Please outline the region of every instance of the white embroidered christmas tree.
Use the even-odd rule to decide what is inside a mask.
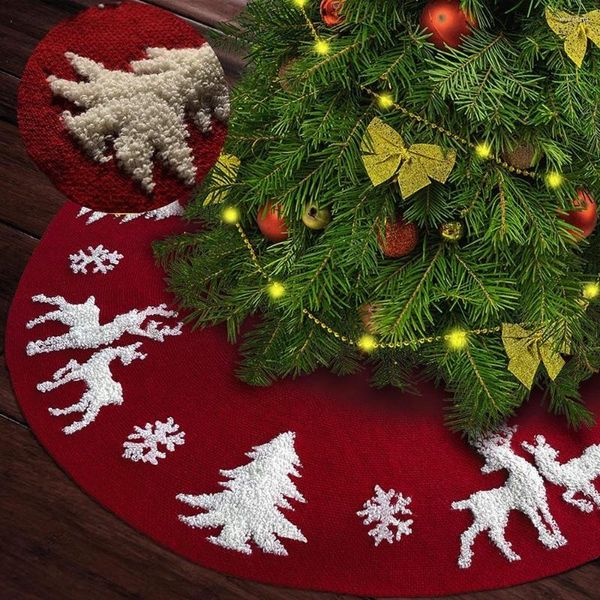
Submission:
[[[147,59],[130,62],[130,70],[109,70],[101,63],[68,51],[65,56],[75,71],[85,81],[75,81],[49,76],[48,81],[53,93],[74,103],[80,111],[76,116],[69,111],[63,112],[63,124],[91,159],[101,163],[112,160],[111,147],[121,169],[140,184],[143,190],[149,193],[154,189],[153,164],[156,158],[186,185],[194,185],[196,176],[196,170],[192,148],[188,145],[189,132],[186,125],[188,114],[201,132],[210,132],[212,116],[226,122],[230,110],[228,92],[222,68],[215,54],[207,43],[198,48],[169,49],[165,48],[147,48]]]
[[[400,540],[403,535],[411,535],[413,519],[401,519],[398,515],[411,515],[412,511],[408,507],[411,502],[411,497],[406,497],[392,489],[386,492],[377,484],[374,489],[375,495],[364,503],[364,509],[356,513],[360,517],[364,517],[363,524],[368,525],[376,523],[375,527],[367,533],[373,537],[375,546],[379,545],[381,541],[385,540],[389,543]]]
[[[82,206],[77,215],[78,218],[87,215],[86,224],[87,226],[108,216],[114,217],[120,225],[142,217],[149,220],[158,221],[173,217],[182,216],[184,213],[184,208],[177,200],[165,206],[149,211],[138,213],[117,214],[98,211],[91,211],[93,210]]]
[[[87,253],[81,248],[76,254],[69,255],[70,267],[74,274],[80,273],[84,274],[88,273],[88,266],[93,266],[92,273],[100,273],[105,274],[116,267],[124,256],[116,251],[111,251],[103,247],[103,244],[96,247],[88,246]]]
[[[161,448],[172,453],[177,446],[185,444],[185,432],[179,431],[180,427],[174,421],[173,417],[168,417],[167,422],[155,421],[154,426],[150,423],[146,423],[145,427],[135,426],[134,432],[129,435],[123,445],[124,449],[123,457],[134,462],[140,461],[154,465],[158,465],[158,460],[166,458],[167,454],[159,448]]]
[[[295,433],[287,432],[279,435],[269,442],[255,447],[245,455],[253,460],[245,465],[229,470],[220,470],[221,475],[229,480],[220,484],[225,490],[217,493],[196,495],[180,494],[176,498],[192,507],[203,509],[207,512],[190,516],[180,515],[180,520],[193,528],[222,528],[219,535],[208,537],[209,541],[222,547],[251,555],[252,548],[249,542],[253,541],[263,552],[287,556],[287,550],[277,538],[281,538],[307,542],[302,532],[283,515],[280,509],[293,510],[287,499],[306,502],[290,477],[300,477],[297,468],[302,467],[294,447]]]

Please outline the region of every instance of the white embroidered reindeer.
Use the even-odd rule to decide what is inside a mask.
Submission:
[[[468,499],[452,503],[452,508],[460,510],[468,509],[472,511],[475,522],[461,535],[461,550],[458,563],[461,568],[471,567],[474,539],[482,532],[487,531],[489,537],[509,561],[520,560],[520,556],[512,550],[511,544],[505,539],[505,531],[511,510],[521,511],[529,518],[538,531],[538,538],[548,548],[555,549],[567,543],[551,514],[548,505],[544,481],[535,467],[523,458],[515,454],[511,447],[511,441],[517,427],[503,427],[499,432],[485,436],[475,442],[474,446],[486,461],[481,470],[485,474],[504,469],[508,471],[508,479],[503,487],[475,492]]]
[[[49,412],[54,416],[67,415],[77,412],[83,413],[83,418],[63,428],[64,434],[71,434],[85,427],[94,421],[102,408],[109,405],[119,405],[123,403],[123,389],[120,383],[114,381],[110,368],[111,362],[118,358],[125,366],[130,364],[137,359],[145,359],[147,355],[137,351],[142,344],[140,342],[127,346],[105,348],[94,353],[90,359],[83,364],[79,364],[76,360],[72,360],[64,367],[54,373],[52,380],[38,384],[37,389],[42,392],[48,392],[72,381],[84,381],[87,388],[79,401],[72,405],[62,409],[50,408]]]
[[[73,304],[66,301],[62,296],[50,297],[40,294],[32,298],[33,302],[47,303],[58,307],[58,309],[44,314],[28,322],[26,326],[29,329],[48,321],[57,321],[69,327],[69,331],[61,335],[48,337],[47,339],[32,341],[27,344],[26,350],[29,357],[36,354],[69,349],[91,349],[110,344],[126,334],[137,335],[159,341],[164,341],[165,336],[181,335],[181,322],[174,327],[164,326],[160,328],[161,322],[150,320],[145,328],[141,327],[148,316],[176,317],[178,313],[167,309],[165,304],[150,306],[142,310],[133,309],[126,313],[115,316],[111,322],[100,324],[100,309],[95,303],[95,297],[91,296],[82,304]]]
[[[551,482],[566,489],[562,496],[566,502],[575,506],[585,512],[593,512],[594,503],[584,499],[575,499],[575,494],[579,493],[591,499],[600,510],[600,494],[592,482],[600,475],[600,444],[592,445],[585,449],[582,455],[561,464],[557,460],[559,452],[546,442],[545,436],[537,435],[535,439],[535,446],[523,441],[522,446],[525,450],[533,455],[536,465],[544,477]]]
[[[140,183],[145,192],[151,193],[155,185],[153,178],[153,161],[155,156],[186,185],[194,185],[196,176],[193,152],[187,141],[190,135],[185,121],[188,113],[198,128],[205,133],[211,130],[212,115],[222,121],[228,120],[230,109],[228,91],[223,71],[218,59],[207,43],[198,48],[171,49],[163,48],[147,48],[147,59],[130,62],[131,71],[108,70],[103,64],[71,52],[64,53],[76,73],[87,81],[75,81],[49,76],[48,81],[53,93],[72,102],[83,111],[76,115],[67,110],[63,114],[63,121],[66,128],[91,158],[97,162],[106,162],[112,159],[107,141],[111,140],[119,166],[131,177]]]

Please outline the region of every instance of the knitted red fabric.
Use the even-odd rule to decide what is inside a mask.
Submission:
[[[155,154],[153,173],[155,187],[150,194],[121,167],[110,145],[104,154],[113,158],[105,162],[96,162],[67,129],[62,113],[67,109],[75,116],[82,113],[82,109],[59,94],[53,94],[48,77],[84,82],[85,78],[77,74],[65,53],[70,53],[102,63],[106,69],[132,72],[131,62],[147,58],[146,49],[155,47],[173,49],[202,47],[206,42],[192,27],[179,18],[163,10],[144,4],[130,2],[117,6],[93,7],[53,28],[37,47],[27,63],[19,90],[18,103],[19,127],[30,156],[60,190],[71,200],[87,207],[107,212],[140,212],[160,207],[177,200],[185,200],[190,197],[194,187],[174,175]],[[187,113],[188,146],[192,149],[196,183],[200,181],[217,160],[226,134],[226,125],[216,118],[212,118],[212,133],[201,133]]]
[[[17,399],[38,439],[82,488],[129,524],[194,562],[233,575],[281,585],[371,596],[431,596],[508,586],[564,571],[600,555],[600,506],[571,504],[563,498],[565,473],[564,462],[574,459],[567,478],[576,487],[587,483],[600,489],[600,427],[573,432],[561,417],[549,416],[540,396],[535,396],[513,421],[519,428],[504,439],[476,449],[443,426],[444,392],[422,385],[420,396],[369,389],[366,376],[338,377],[324,372],[258,389],[247,386],[235,379],[236,351],[220,328],[192,332],[173,312],[173,298],[163,290],[163,272],[155,266],[150,249],[151,241],[185,229],[177,218],[162,219],[169,211],[131,219],[81,211],[69,203],[51,224],[23,276],[9,315],[6,355]],[[521,560],[508,560],[484,530],[474,537],[471,555],[461,552],[461,535],[476,523],[495,526]],[[547,508],[546,535],[541,536],[523,507]],[[598,377],[583,390],[589,407],[599,410]],[[155,435],[159,431],[172,430],[170,448]],[[539,454],[539,467],[522,443]],[[69,415],[48,412],[69,407]],[[497,472],[481,472],[485,463]],[[573,500],[591,500],[578,492]],[[152,450],[152,438],[162,456]]]

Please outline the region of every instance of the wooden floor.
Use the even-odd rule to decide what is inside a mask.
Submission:
[[[0,598],[15,599],[87,599],[137,598],[150,599],[191,598],[205,600],[247,599],[329,600],[347,598],[337,595],[279,589],[227,577],[201,568],[159,547],[99,507],[70,481],[39,446],[22,416],[13,395],[2,357],[0,361]],[[27,59],[38,42],[54,24],[96,2],[86,0],[0,0],[0,340],[4,339],[6,314],[21,273],[47,225],[65,200],[27,158],[16,125],[16,98],[19,79]],[[565,574],[531,584],[492,593],[465,595],[459,598],[500,600],[549,598],[574,600],[600,597],[600,564],[600,560]],[[152,4],[164,7],[192,21],[201,32],[219,21],[233,17],[247,0],[152,0]],[[234,56],[220,55],[231,81],[239,75],[242,62]]]

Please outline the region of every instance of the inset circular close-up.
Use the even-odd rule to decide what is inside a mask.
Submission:
[[[229,94],[222,67],[214,51],[198,32],[180,18],[161,9],[139,3],[128,2],[120,4],[92,7],[54,27],[39,44],[28,61],[19,90],[18,103],[19,127],[29,155],[68,199],[93,210],[118,213],[135,213],[156,209],[176,201],[187,201],[219,156],[226,135],[229,112]]]

